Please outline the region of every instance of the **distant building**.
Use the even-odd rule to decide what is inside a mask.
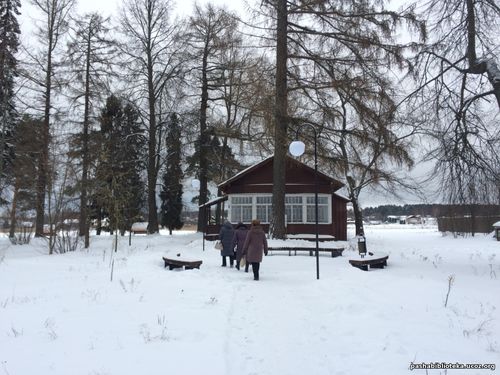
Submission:
[[[390,215],[388,215],[387,218],[387,223],[399,223],[400,221],[400,216]]]
[[[420,215],[410,215],[405,218],[406,225],[407,224],[421,224],[423,223],[422,218]]]

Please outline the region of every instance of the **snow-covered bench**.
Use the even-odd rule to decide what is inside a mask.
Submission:
[[[136,222],[132,224],[131,228],[131,232],[134,234],[147,234],[147,232],[148,222]]]
[[[268,247],[268,250],[270,253],[274,251],[288,251],[290,257],[293,250],[295,256],[297,255],[297,251],[308,251],[310,256],[314,255],[316,248],[314,247],[287,246],[286,246],[280,247]],[[344,248],[319,248],[318,251],[321,252],[329,252],[333,258],[334,257],[342,256],[342,252],[344,251]]]
[[[387,264],[388,255],[384,253],[376,253],[368,252],[364,257],[354,258],[349,260],[349,263],[354,267],[367,271],[369,267],[372,268],[384,268]]]
[[[177,254],[176,258],[171,256],[169,257],[163,257],[164,263],[164,268],[169,267],[169,270],[172,270],[176,268],[192,269],[196,268],[199,269],[202,263],[202,260],[189,259],[184,257],[181,257],[181,254]]]

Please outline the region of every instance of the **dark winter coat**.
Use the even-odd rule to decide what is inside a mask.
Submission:
[[[221,256],[233,256],[234,254],[234,245],[233,241],[234,231],[232,224],[228,221],[226,221],[222,227],[219,233],[219,239],[223,245],[223,249],[221,251]]]
[[[268,246],[266,237],[264,232],[261,226],[253,226],[249,231],[244,244],[243,248],[243,252],[246,256],[247,263],[258,263],[262,261],[263,251],[267,256],[268,250]]]
[[[236,259],[239,263],[243,255],[243,248],[247,235],[249,231],[246,226],[242,226],[237,229],[236,229],[234,233],[233,242],[236,247]]]

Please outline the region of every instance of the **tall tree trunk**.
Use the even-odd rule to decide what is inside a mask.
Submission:
[[[355,234],[360,236],[364,236],[363,216],[361,208],[359,204],[358,196],[356,194],[352,194],[350,197],[352,205],[353,205],[353,209],[355,221]]]
[[[156,114],[155,107],[156,99],[153,80],[154,76],[153,66],[151,52],[152,54],[151,46],[148,49],[148,93],[149,115],[149,128],[148,151],[147,180],[148,178],[148,234],[156,233],[159,231],[156,198],[156,185],[157,177],[156,154],[157,141],[156,138]]]
[[[90,63],[91,41],[91,28],[89,25],[89,30],[87,42],[86,65],[85,90],[85,100],[84,109],[83,128],[82,151],[82,174],[81,187],[80,206],[79,229],[79,235],[84,237],[84,247],[89,248],[89,237],[87,192],[88,184],[89,154],[88,136],[89,132],[89,117],[90,95]]]
[[[286,237],[285,218],[285,188],[286,182],[285,171],[286,167],[287,133],[287,57],[287,0],[278,0],[277,11],[277,34],[276,57],[276,91],[275,126],[274,149],[273,172],[273,221],[272,234],[273,238],[282,239]]]
[[[43,230],[45,211],[45,199],[48,177],[49,146],[50,138],[50,118],[51,100],[52,70],[53,34],[52,27],[50,27],[48,34],[48,49],[46,70],[45,91],[44,97],[45,101],[43,127],[41,134],[42,140],[42,150],[38,165],[38,172],[36,188],[36,219],[35,236],[39,237],[43,235]]]
[[[199,166],[199,179],[200,183],[199,198],[199,205],[205,204],[208,200],[208,177],[207,179],[208,169],[207,150],[208,146],[207,127],[207,112],[209,95],[208,94],[208,80],[207,76],[208,58],[208,38],[204,50],[202,64],[202,86],[200,110],[200,136],[199,153],[200,157]],[[206,209],[204,208],[199,208],[198,217],[197,230],[200,232],[204,232],[207,224]]]

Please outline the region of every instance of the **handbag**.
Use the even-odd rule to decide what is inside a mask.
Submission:
[[[240,267],[245,267],[246,263],[246,256],[243,256],[240,260]]]
[[[214,247],[217,250],[222,250],[223,248],[222,242],[218,240],[215,244]]]

